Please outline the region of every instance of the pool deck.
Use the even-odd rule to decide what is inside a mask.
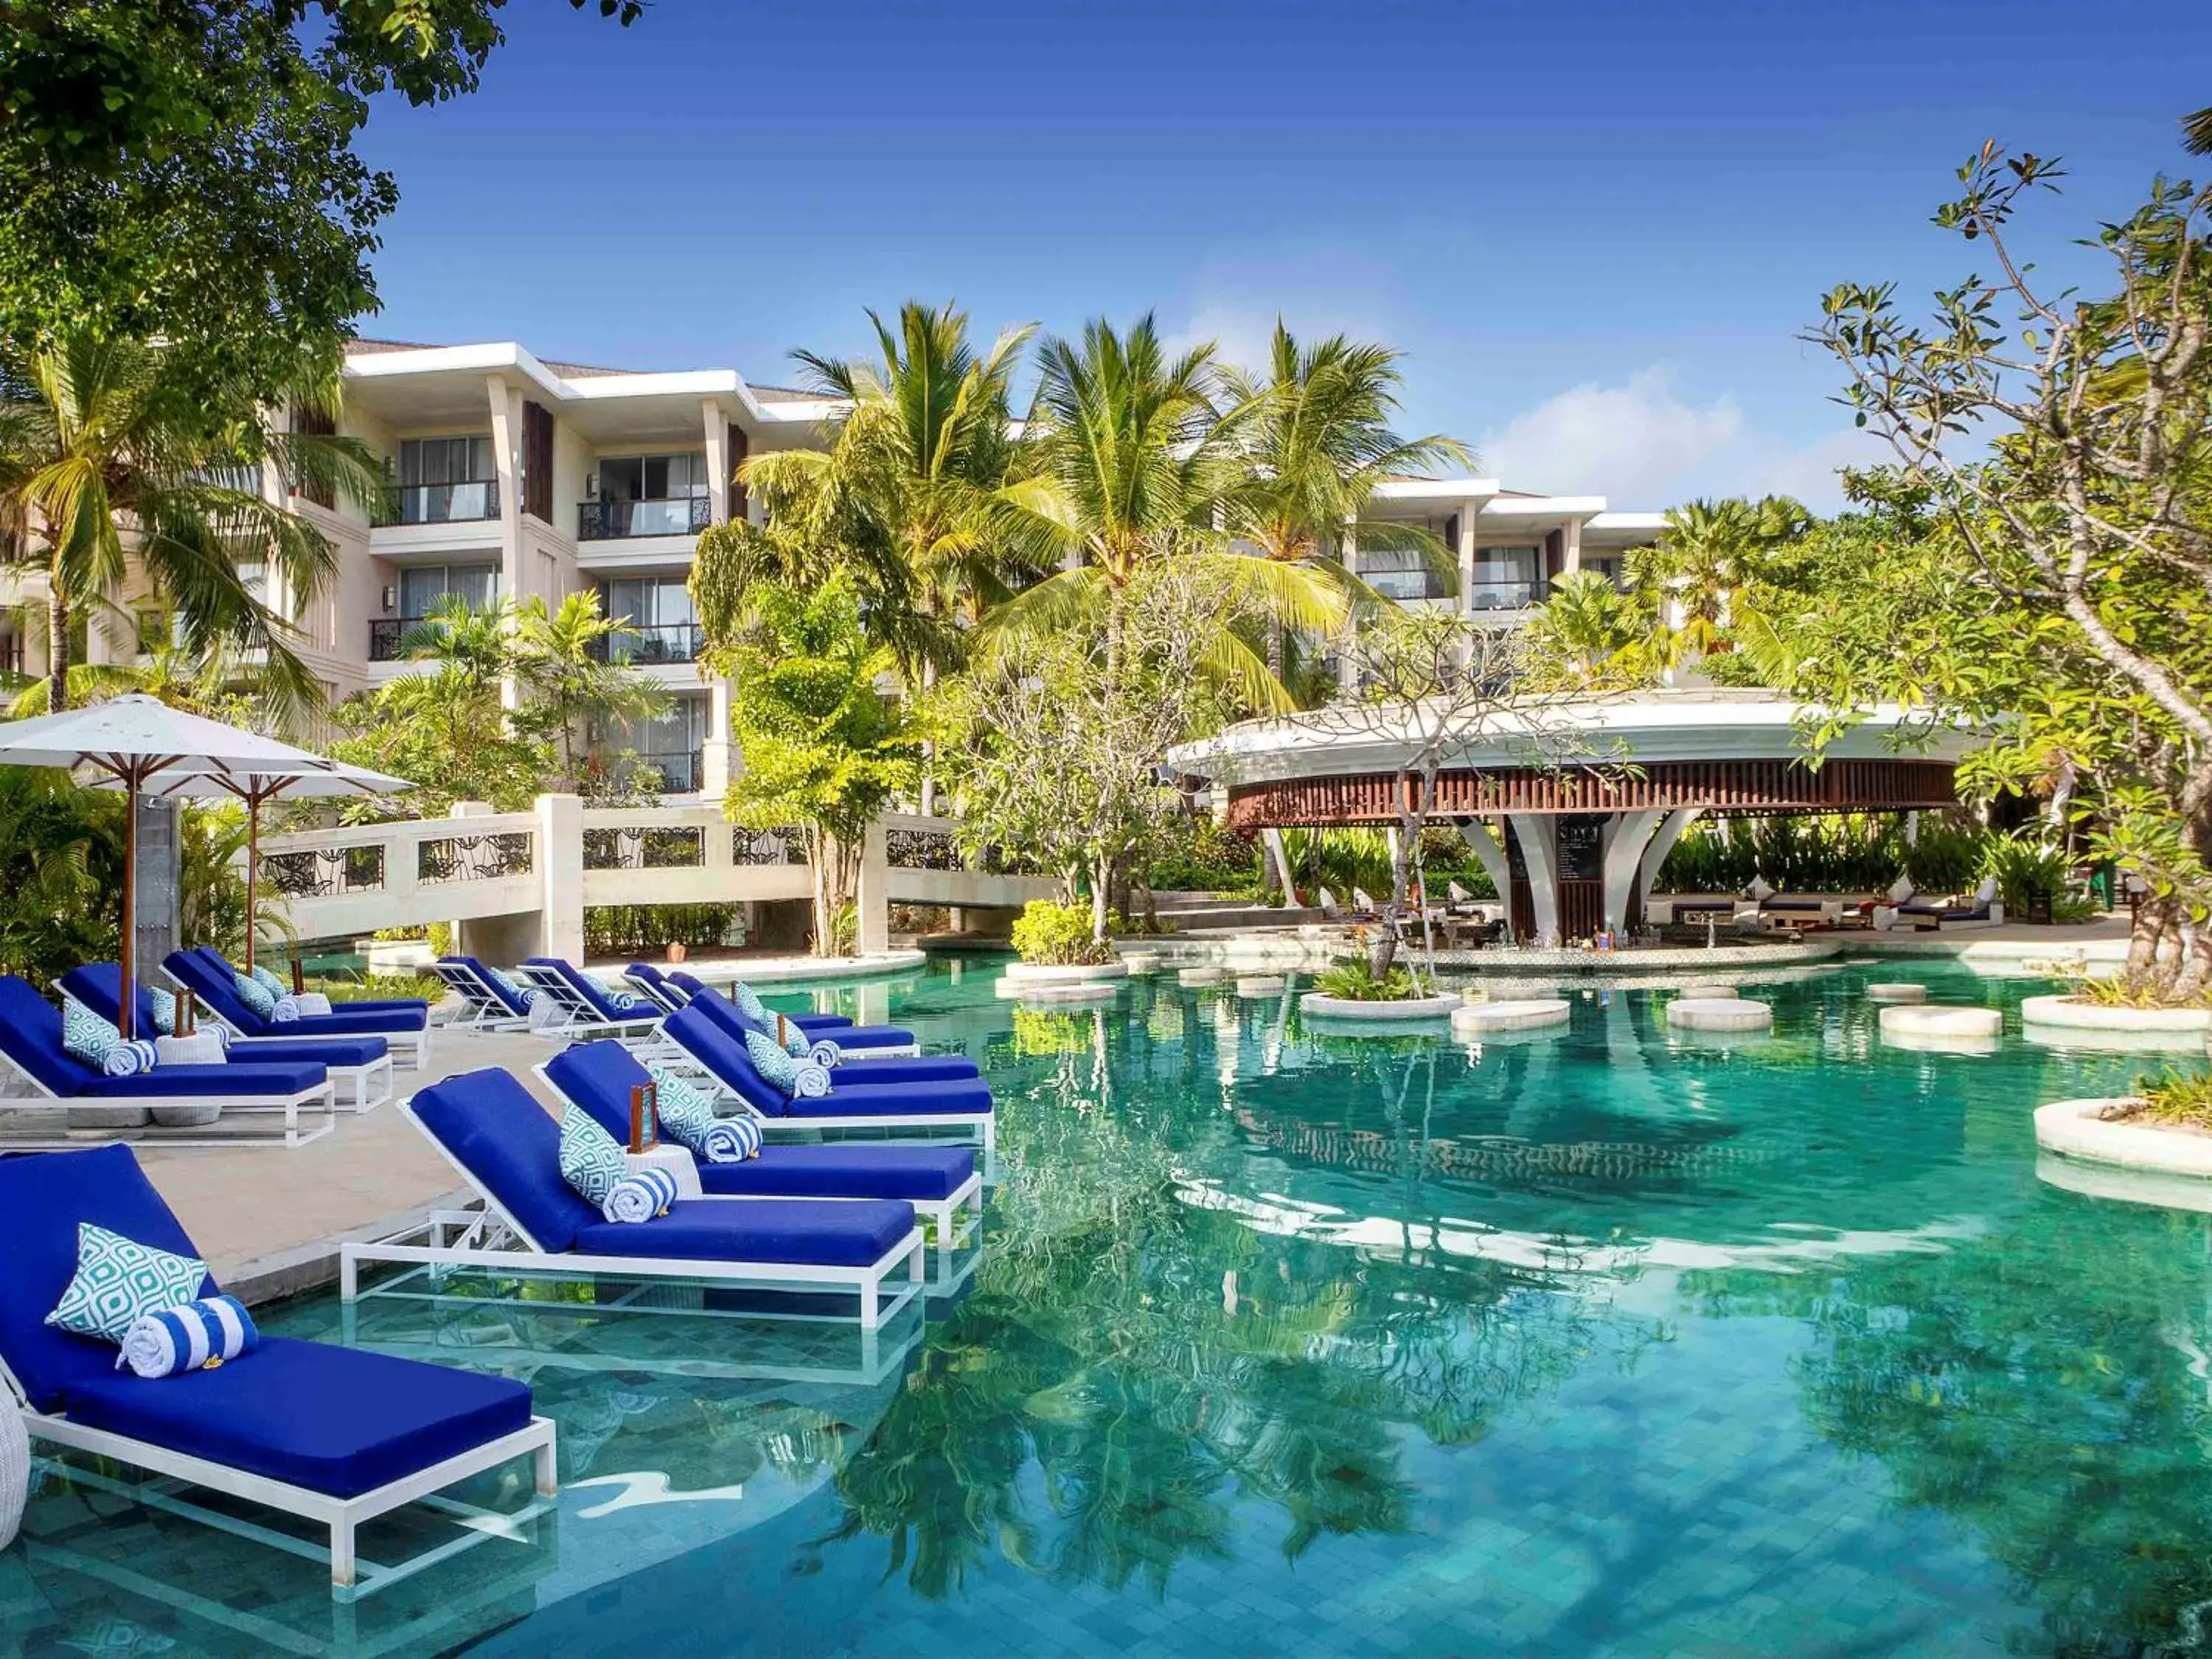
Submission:
[[[139,1157],[226,1287],[251,1303],[264,1302],[334,1283],[339,1243],[391,1231],[428,1210],[454,1206],[466,1199],[448,1167],[390,1103],[363,1118],[341,1116],[333,1133],[298,1150],[141,1148]],[[2075,928],[2014,927],[1911,937],[1856,933],[1841,936],[1843,959],[1871,954],[1953,958],[1996,971],[2082,955],[2104,962],[2125,951],[2125,920],[2108,919]],[[428,1070],[399,1073],[396,1087],[403,1097],[453,1073],[489,1066],[509,1068],[551,1110],[552,1097],[529,1069],[557,1050],[556,1042],[521,1033],[473,1033],[440,1029]]]

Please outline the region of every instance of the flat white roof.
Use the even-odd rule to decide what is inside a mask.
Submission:
[[[1804,758],[1796,723],[1811,708],[1763,692],[1700,688],[1535,699],[1520,708],[1485,710],[1464,720],[1444,740],[1448,769],[1620,764],[1637,762]],[[1237,723],[1211,738],[1171,750],[1169,761],[1181,771],[1227,785],[1393,772],[1430,748],[1440,719],[1432,703],[1395,709],[1384,705],[1353,704]],[[1873,707],[1825,750],[1830,758],[1958,761],[1977,739],[1972,731],[1933,723],[1926,713],[1892,704]]]
[[[752,424],[815,423],[840,416],[848,406],[842,399],[762,396],[732,368],[657,373],[611,372],[562,376],[516,342],[489,342],[453,346],[386,347],[349,353],[343,368],[347,380],[367,384],[393,384],[412,378],[505,373],[519,376],[555,403],[595,404],[625,399],[683,398],[695,401],[708,398],[738,404]]]

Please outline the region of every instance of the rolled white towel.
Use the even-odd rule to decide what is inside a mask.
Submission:
[[[302,993],[295,999],[302,1015],[309,1017],[327,1016],[332,1012],[332,1006],[327,994],[316,993]]]
[[[831,1080],[827,1068],[810,1061],[797,1066],[793,1094],[798,1097],[818,1098],[827,1097],[831,1091]]]
[[[710,1163],[736,1163],[757,1156],[761,1143],[760,1129],[749,1117],[718,1121],[705,1132],[702,1140],[702,1155]]]
[[[300,1000],[288,994],[276,998],[270,1018],[273,1023],[281,1024],[295,1023],[301,1018],[302,1012]]]
[[[842,1063],[843,1056],[841,1047],[832,1040],[824,1038],[816,1040],[811,1048],[809,1057],[813,1063],[826,1069],[833,1069]]]
[[[217,1296],[146,1314],[131,1323],[121,1345],[116,1368],[128,1367],[141,1378],[160,1379],[234,1360],[258,1347],[258,1332],[243,1305],[232,1297]]]
[[[648,1165],[637,1169],[616,1183],[602,1206],[603,1214],[609,1222],[641,1224],[665,1214],[678,1195],[675,1178],[665,1169]]]
[[[154,1070],[159,1056],[153,1042],[139,1039],[118,1041],[109,1051],[102,1067],[105,1075],[115,1078],[137,1076]]]

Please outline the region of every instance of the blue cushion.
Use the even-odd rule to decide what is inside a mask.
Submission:
[[[934,1083],[974,1079],[981,1074],[975,1060],[963,1054],[950,1055],[846,1059],[831,1070],[831,1081],[836,1090],[864,1084]]]
[[[742,1043],[745,1036],[760,1030],[748,1023],[738,1010],[726,999],[709,991],[696,997],[691,1006],[736,1042]]]
[[[973,1151],[961,1147],[899,1146],[841,1142],[824,1145],[765,1146],[756,1158],[737,1164],[699,1164],[702,1189],[710,1195],[895,1199],[931,1200],[947,1199],[975,1173]]]
[[[335,1497],[349,1498],[398,1480],[528,1425],[532,1397],[527,1387],[509,1380],[329,1345],[270,1337],[251,1355],[231,1364],[155,1382],[113,1370],[75,1377],[63,1403],[71,1419]]]
[[[114,1346],[48,1327],[45,1322],[77,1270],[79,1225],[88,1221],[137,1243],[181,1255],[198,1255],[187,1235],[138,1166],[130,1147],[116,1145],[94,1150],[0,1158],[0,1253],[8,1267],[0,1275],[0,1353],[39,1411],[60,1411],[69,1388],[81,1377],[112,1374],[117,1355]],[[216,1287],[211,1279],[195,1290],[198,1296],[214,1294]]]
[[[320,1087],[327,1082],[327,1073],[321,1063],[294,1062],[263,1064],[244,1060],[235,1064],[162,1066],[148,1073],[117,1078],[100,1077],[78,1093],[82,1097],[286,1097]]]
[[[696,1003],[668,1017],[663,1026],[663,1034],[672,1038],[755,1110],[769,1116],[782,1115],[788,1104],[788,1097],[762,1077],[743,1048]]]
[[[573,1044],[546,1062],[545,1072],[552,1085],[564,1097],[587,1111],[610,1135],[626,1144],[630,1132],[629,1109],[630,1090],[652,1081],[648,1071],[619,1042],[603,1040]]]
[[[67,971],[58,982],[61,991],[112,1023],[119,1021],[121,975],[118,963],[104,962],[86,964]],[[173,1033],[175,998],[167,992],[158,991],[141,982],[137,989],[136,1036]],[[162,999],[167,999],[168,1013],[162,1013]]]
[[[915,1034],[909,1030],[892,1026],[848,1027],[823,1030],[819,1034],[836,1042],[848,1054],[854,1051],[872,1048],[902,1048],[915,1046]]]
[[[987,1085],[979,1080],[935,1085],[905,1085],[836,1086],[825,1097],[795,1097],[784,1103],[785,1114],[792,1118],[829,1116],[896,1116],[917,1114],[989,1115],[994,1103]]]
[[[915,1227],[912,1206],[899,1200],[870,1200],[854,1202],[764,1199],[741,1202],[680,1200],[648,1227],[595,1220],[580,1230],[576,1248],[586,1254],[721,1261],[864,1266],[878,1261]]]
[[[599,1221],[599,1212],[568,1188],[559,1170],[559,1128],[553,1118],[509,1072],[489,1068],[447,1078],[414,1095],[411,1109],[419,1121],[545,1251],[560,1252],[574,1248],[579,1227]]]
[[[0,975],[0,1051],[52,1094],[64,1097],[77,1094],[100,1079],[99,1073],[69,1054],[62,1046],[62,1016],[31,984],[16,975]]]
[[[416,1007],[356,1012],[339,1003],[330,1015],[307,1015],[283,1024],[269,1023],[260,1030],[245,1033],[249,1036],[266,1035],[295,1038],[314,1036],[348,1036],[390,1035],[425,1030],[428,1023],[427,1013]]]
[[[246,1066],[300,1064],[355,1066],[372,1064],[387,1056],[390,1048],[383,1036],[362,1036],[240,1040],[228,1051],[234,1064]]]
[[[240,1000],[228,968],[212,967],[198,951],[177,951],[164,959],[164,967],[179,983],[189,988],[211,1012],[246,1036],[267,1035],[273,1025]]]

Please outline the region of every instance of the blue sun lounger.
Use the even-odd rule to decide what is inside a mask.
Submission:
[[[206,1145],[235,1145],[264,1141],[295,1148],[329,1133],[333,1126],[331,1084],[322,1064],[301,1062],[168,1066],[129,1077],[109,1077],[78,1060],[64,1047],[62,1015],[27,981],[13,975],[0,975],[0,1060],[30,1083],[36,1094],[0,1098],[0,1113],[52,1112],[58,1105],[68,1109],[72,1133],[39,1138],[9,1137],[9,1146],[67,1146],[87,1134],[120,1134]],[[282,1116],[282,1131],[226,1130],[204,1125],[143,1127],[144,1114],[216,1107],[218,1121],[234,1114]],[[319,1123],[302,1123],[303,1113],[319,1115]]]
[[[653,965],[641,962],[633,962],[623,969],[623,978],[638,996],[652,1004],[662,1012],[672,1012],[683,1006],[690,1000],[690,995]]]
[[[559,1024],[537,1028],[542,1035],[572,1036],[611,1036],[627,1041],[651,1041],[663,1012],[657,1004],[644,1003],[631,994],[617,994],[563,959],[534,956],[519,963],[514,972],[531,989],[550,999],[565,1017]]]
[[[375,1261],[633,1281],[659,1279],[857,1298],[860,1327],[874,1330],[924,1288],[925,1243],[912,1204],[898,1200],[678,1199],[661,1218],[641,1224],[612,1223],[569,1188],[559,1171],[559,1125],[512,1073],[489,1068],[447,1078],[401,1103],[400,1109],[478,1194],[482,1212],[438,1212],[399,1235],[340,1247],[342,1298],[358,1298],[360,1264]],[[894,1287],[886,1283],[903,1267],[909,1281]]]
[[[343,1004],[328,1015],[304,1015],[295,1020],[281,1023],[264,1018],[238,994],[231,966],[218,954],[203,948],[173,952],[164,959],[163,969],[179,989],[190,990],[209,1013],[243,1038],[381,1036],[393,1051],[408,1053],[416,1071],[427,1063],[430,1042],[427,1004],[416,999],[361,1008]]]
[[[94,1224],[142,1245],[197,1257],[198,1251],[125,1146],[0,1159],[0,1373],[33,1438],[146,1472],[151,1479],[135,1484],[72,1465],[70,1478],[316,1559],[316,1547],[183,1496],[192,1488],[283,1510],[329,1530],[329,1569],[335,1593],[348,1601],[496,1536],[551,1507],[556,1476],[555,1425],[533,1413],[530,1389],[514,1381],[329,1345],[269,1336],[251,1353],[221,1367],[154,1381],[118,1368],[114,1346],[45,1323],[76,1270],[80,1224]],[[421,1500],[459,1518],[461,1534],[409,1561],[385,1565],[356,1558],[356,1531],[363,1522]],[[536,1499],[505,1517],[436,1495],[459,1482],[526,1456],[532,1461]],[[198,1294],[217,1293],[211,1278]]]
[[[448,1022],[454,1026],[480,1030],[521,1030],[528,1028],[530,1010],[526,999],[507,990],[482,962],[473,956],[447,955],[430,964],[430,971],[462,1000],[463,1009]]]
[[[351,1084],[351,1101],[335,1104],[356,1115],[365,1114],[392,1097],[393,1065],[386,1042],[377,1036],[352,1036],[232,1038],[228,1052],[231,1062],[248,1065],[321,1064],[333,1082]],[[116,963],[84,964],[64,974],[56,984],[66,997],[112,1024],[119,1024],[121,973]],[[143,1036],[155,1031],[152,994],[141,984],[136,1001],[135,1030]]]
[[[356,999],[342,1004],[343,1012],[360,1013],[413,1013],[423,1015],[427,1018],[431,1004],[422,998]],[[242,972],[215,947],[204,945],[190,948],[193,953],[209,963],[211,967],[233,974]]]
[[[759,1073],[740,1041],[734,1039],[703,1011],[691,1006],[667,1018],[661,1030],[684,1065],[701,1074],[711,1092],[736,1102],[759,1121],[766,1136],[782,1137],[831,1130],[863,1130],[879,1135],[928,1129],[957,1129],[961,1139],[975,1141],[983,1149],[986,1179],[992,1178],[996,1127],[988,1085],[979,1079],[927,1084],[865,1084],[832,1089],[822,1097],[788,1097]]]
[[[970,1237],[981,1215],[982,1186],[972,1152],[963,1147],[839,1143],[811,1145],[763,1145],[756,1157],[737,1163],[696,1162],[703,1190],[709,1196],[904,1200],[930,1224],[941,1251],[948,1254]],[[631,1091],[653,1081],[649,1071],[617,1042],[599,1042],[574,1045],[534,1069],[562,1100],[580,1107],[620,1142],[629,1139]]]
[[[853,1057],[906,1057],[919,1054],[919,1043],[913,1030],[894,1026],[860,1026],[843,1015],[808,1013],[786,1014],[781,1017],[812,1037],[826,1037],[836,1042]],[[684,991],[690,1000],[717,1003],[744,1018],[733,999],[684,972],[669,976],[670,981]],[[768,1025],[753,1026],[772,1038],[775,1032]]]
[[[846,1057],[831,1072],[832,1083],[841,1088],[862,1084],[943,1083],[971,1080],[981,1075],[975,1061],[966,1054]],[[735,1004],[711,991],[686,1005],[717,1024],[742,1048],[749,1031],[756,1030]],[[809,1042],[825,1039],[844,1046],[838,1028],[826,1028],[804,1033]]]

